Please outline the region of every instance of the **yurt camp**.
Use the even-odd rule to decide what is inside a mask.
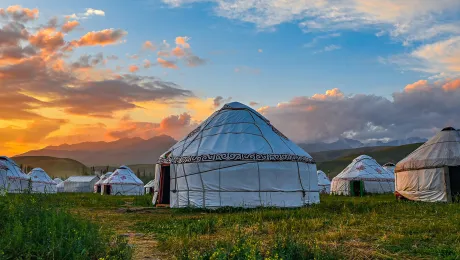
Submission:
[[[145,191],[145,194],[153,194],[154,192],[154,180],[149,181],[144,187]]]
[[[111,174],[102,184],[102,189],[101,193],[108,195],[144,195],[144,184],[135,174],[129,167],[125,166],[121,166]]]
[[[65,181],[63,181],[56,185],[57,191],[58,193],[65,192],[64,189]]]
[[[323,171],[319,170],[317,172],[318,180],[319,192],[325,194],[329,194],[330,192],[330,190],[331,182],[327,176]]]
[[[64,192],[84,193],[88,193],[92,192],[94,188],[94,184],[99,180],[99,176],[72,176],[70,177],[64,181]]]
[[[94,188],[94,192],[97,193],[101,193],[102,189],[102,184],[112,173],[113,172],[108,172],[104,174],[103,174],[97,182],[95,183]]]
[[[319,203],[319,193],[315,162],[310,155],[291,141],[274,127],[269,121],[258,112],[247,106],[237,102],[233,102],[225,105],[200,124],[197,128],[163,154],[159,159],[156,166],[153,203],[168,204],[172,207],[191,207],[214,208],[226,206],[245,207],[271,206],[282,207],[298,207],[314,203]]]
[[[59,184],[64,181],[60,178],[54,178],[53,181],[57,184]]]
[[[395,170],[396,166],[394,163],[389,162],[383,165],[384,170],[385,169],[389,172],[394,175]]]
[[[331,185],[331,194],[358,196],[363,196],[364,194],[379,193],[390,193],[394,192],[394,176],[391,174],[375,161],[372,157],[365,155],[361,155],[353,160],[340,174],[333,178]]]
[[[9,158],[5,156],[0,156],[0,192],[17,193],[21,193],[29,189],[29,185],[30,177],[25,174],[21,170],[15,162]]]
[[[460,133],[451,127],[446,127],[441,131],[401,161],[397,163],[395,171],[396,188],[397,196],[401,196],[407,199],[414,200],[432,202],[450,202],[455,197],[460,195]]]
[[[32,183],[31,192],[34,193],[56,193],[57,191],[57,185],[42,168],[34,168],[29,172],[28,176],[29,176]]]

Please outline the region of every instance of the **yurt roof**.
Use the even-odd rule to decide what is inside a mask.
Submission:
[[[95,184],[95,185],[99,185],[103,183],[112,173],[113,172],[108,172],[104,174],[100,177],[100,178]]]
[[[39,168],[33,168],[28,174],[28,175],[34,183],[35,182],[39,182],[49,184],[56,184],[43,169]]]
[[[61,188],[59,187],[64,187],[65,183],[63,182],[65,181],[58,183],[56,187]]]
[[[141,185],[143,186],[144,184],[134,173],[130,168],[124,165],[122,166],[121,166],[112,173],[107,179],[103,181],[103,184],[130,184]]]
[[[99,179],[99,177],[94,175],[95,176],[72,176],[68,178],[65,182],[90,182],[94,180],[95,178]]]
[[[21,170],[17,164],[11,159],[5,156],[0,156],[0,169],[2,169],[6,170],[7,174],[10,178],[15,178],[27,180],[31,178],[30,177],[21,171]]]
[[[268,120],[255,110],[243,104],[237,102],[233,102],[224,105],[222,108],[215,112],[195,129],[161,156],[158,163],[180,163],[216,161],[295,161],[309,163],[315,163],[310,155],[290,140],[273,126]]]
[[[321,185],[330,185],[331,183],[331,182],[327,176],[323,171],[319,170],[317,172],[318,180],[318,184]]]
[[[351,180],[366,180],[371,181],[375,180],[376,181],[380,180],[385,179],[389,181],[394,181],[394,176],[385,169],[379,164],[371,157],[366,155],[360,155],[351,162],[341,173],[337,175],[334,179]]]
[[[456,166],[460,165],[460,132],[451,127],[446,127],[425,143],[414,151],[401,161],[397,163],[395,172],[397,172],[412,170],[435,168],[446,166]]]
[[[145,186],[143,187],[148,188],[154,187],[154,180],[149,181]]]
[[[58,184],[62,182],[63,182],[63,180],[59,178],[55,178],[52,180]]]

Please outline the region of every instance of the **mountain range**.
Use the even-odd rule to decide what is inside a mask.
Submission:
[[[157,161],[158,157],[178,141],[169,136],[165,135],[161,135],[146,140],[138,137],[134,138],[125,138],[110,142],[85,142],[74,144],[65,144],[57,146],[49,146],[39,150],[33,150],[17,156],[50,156],[60,158],[70,158],[78,161],[88,166],[102,166],[107,165],[114,166],[134,164],[153,164]],[[311,153],[369,147],[396,146],[417,143],[424,143],[426,139],[415,137],[402,140],[396,140],[388,142],[381,142],[363,143],[357,140],[342,138],[334,142],[330,143],[319,142],[315,143],[302,143],[298,145],[308,152]]]

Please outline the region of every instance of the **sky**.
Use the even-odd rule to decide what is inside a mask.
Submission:
[[[70,144],[88,141],[109,141],[133,137],[150,138],[163,133],[179,139],[226,102],[237,101],[257,109],[288,137],[297,142],[333,141],[339,138],[353,138],[364,142],[431,136],[445,126],[460,127],[460,0],[384,0],[378,1],[356,0],[203,0],[65,1],[18,1],[2,0],[0,7],[0,142],[0,153],[9,156],[51,145]]]

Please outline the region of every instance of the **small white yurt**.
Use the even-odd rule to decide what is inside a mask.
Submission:
[[[35,168],[30,171],[28,175],[30,178],[32,183],[32,187],[31,192],[34,193],[56,193],[57,191],[57,185],[42,168]]]
[[[112,173],[113,172],[108,172],[104,174],[103,174],[97,182],[95,183],[94,188],[94,192],[97,193],[101,193],[102,189],[102,184]]]
[[[288,207],[298,207],[319,202],[319,192],[316,165],[311,156],[281,133],[263,116],[252,108],[237,102],[233,102],[225,105],[219,110],[215,112],[195,129],[161,156],[156,165],[154,194],[152,203],[167,204],[174,208],[187,207],[214,208],[227,206],[238,207],[254,207],[265,206]]]
[[[353,160],[340,174],[333,178],[331,185],[331,194],[343,195],[360,196],[371,193],[392,193],[395,189],[394,176],[391,174],[375,161],[372,157],[365,155],[361,155]]]
[[[63,182],[63,180],[59,178],[54,178],[53,181],[57,184],[61,184],[59,183]]]
[[[121,166],[111,174],[102,184],[102,189],[101,193],[108,195],[144,195],[144,184],[135,174],[129,167],[125,166]]]
[[[154,180],[149,181],[144,187],[145,191],[145,194],[153,194],[154,192]]]
[[[318,180],[318,184],[320,193],[325,194],[329,194],[330,192],[330,190],[331,182],[327,176],[323,171],[319,170],[317,172]]]
[[[57,191],[58,193],[65,192],[64,189],[65,181],[63,181],[56,185]]]
[[[15,162],[9,158],[5,156],[0,156],[0,193],[6,192],[11,193],[20,193],[28,191],[29,187],[30,177],[25,174],[21,170]]]
[[[432,202],[450,202],[454,198],[460,196],[460,133],[451,127],[446,127],[441,131],[401,161],[397,163],[395,171],[396,190],[397,196],[401,196],[407,199],[414,200]]]
[[[81,193],[88,193],[92,192],[94,188],[94,184],[99,180],[99,177],[94,175],[95,176],[72,176],[65,180],[64,183],[64,192]]]
[[[383,165],[384,170],[385,169],[389,172],[394,176],[396,165],[393,163],[389,162]]]

